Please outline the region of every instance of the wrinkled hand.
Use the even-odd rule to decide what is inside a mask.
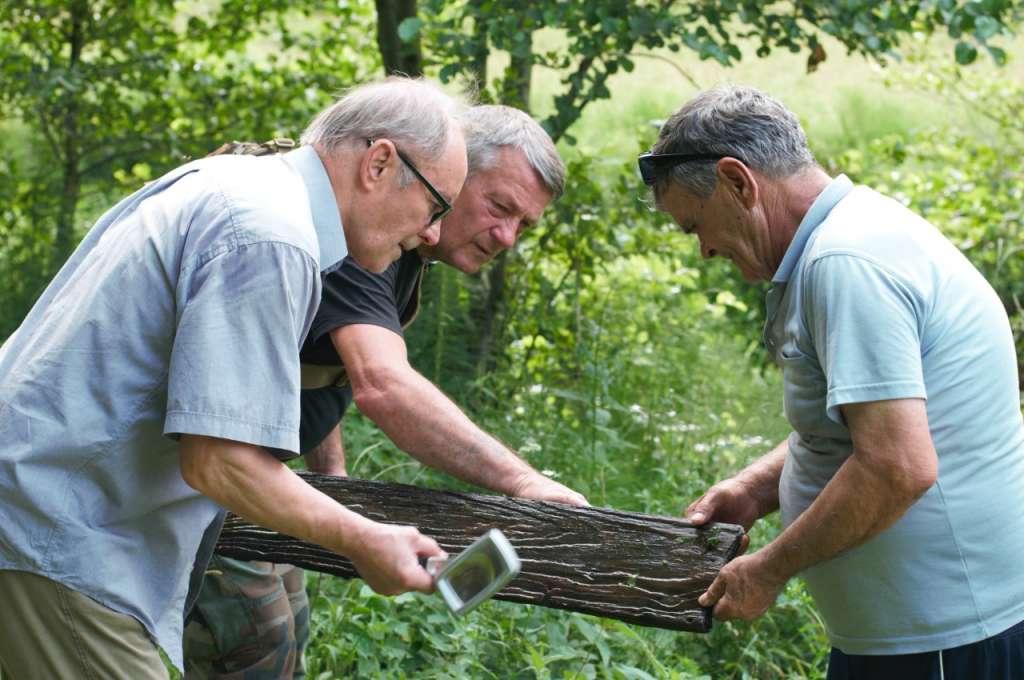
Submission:
[[[758,618],[771,606],[785,585],[786,581],[775,576],[763,567],[758,552],[751,555],[738,557],[724,566],[706,592],[697,599],[700,605],[713,608],[713,616],[720,620],[738,619],[748,621]]]
[[[513,496],[526,499],[554,502],[576,506],[582,506],[589,507],[589,503],[583,495],[557,482],[546,476],[534,471],[523,475],[513,489]]]
[[[749,531],[754,522],[762,516],[760,505],[757,499],[750,491],[746,485],[734,478],[730,478],[722,481],[709,488],[702,496],[691,504],[684,512],[686,519],[696,526],[712,522],[724,522],[742,525],[745,532]],[[744,534],[740,546],[740,553],[745,552],[749,543],[749,537]]]
[[[353,563],[360,575],[375,592],[385,595],[394,595],[412,590],[428,593],[433,592],[433,579],[421,565],[419,557],[442,556],[446,554],[433,539],[423,535],[415,527],[390,525],[369,521],[366,527],[361,533],[354,548],[350,548],[346,554]]]

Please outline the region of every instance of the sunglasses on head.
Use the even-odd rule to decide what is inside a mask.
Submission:
[[[648,186],[653,186],[664,171],[681,164],[692,161],[700,161],[717,160],[725,156],[724,154],[707,154],[673,153],[656,154],[651,152],[646,152],[639,155],[637,160],[642,180]]]

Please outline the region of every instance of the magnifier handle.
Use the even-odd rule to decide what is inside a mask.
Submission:
[[[431,577],[436,578],[438,574],[442,571],[449,561],[450,558],[438,556],[433,556],[429,557],[419,557],[418,559],[420,566],[426,570]]]

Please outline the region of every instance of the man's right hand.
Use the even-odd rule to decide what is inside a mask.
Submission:
[[[374,591],[383,595],[394,595],[413,590],[425,593],[433,592],[433,579],[420,564],[420,557],[443,556],[447,555],[434,540],[420,533],[415,527],[391,525],[366,520],[367,524],[360,531],[354,546],[347,549],[345,553],[353,563],[360,575]]]
[[[511,495],[519,498],[560,503],[580,507],[589,507],[590,505],[585,496],[546,476],[532,469],[522,474],[514,486]]]
[[[710,522],[721,522],[739,524],[748,532],[755,521],[764,514],[757,498],[745,484],[734,477],[719,482],[710,488],[687,508],[684,514],[687,520],[696,526],[700,526]],[[740,553],[745,551],[749,542],[749,537],[745,534],[741,540]]]
[[[710,522],[721,522],[739,524],[748,532],[755,521],[778,509],[778,486],[788,449],[787,440],[783,440],[770,452],[756,460],[736,475],[712,486],[698,499],[687,508],[684,514],[687,520],[697,527]],[[746,550],[748,539],[745,535],[741,543],[741,552]]]
[[[724,522],[738,524],[748,531],[756,520],[762,516],[760,505],[756,497],[747,485],[734,477],[722,481],[709,488],[703,495],[689,506],[684,513],[687,519],[695,525],[702,525],[709,522]]]

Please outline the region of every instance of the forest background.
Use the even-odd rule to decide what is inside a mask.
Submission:
[[[202,156],[226,141],[297,137],[312,115],[346,88],[395,71],[439,78],[455,91],[473,90],[481,101],[519,105],[544,122],[570,166],[567,192],[518,246],[475,277],[438,266],[427,279],[424,310],[408,337],[412,361],[488,429],[597,505],[670,515],[786,435],[779,376],[759,347],[764,289],[744,283],[727,263],[702,262],[695,240],[679,233],[664,215],[652,211],[635,169],[635,156],[650,147],[660,123],[698,90],[723,82],[756,85],[783,100],[800,116],[821,165],[900,199],[944,231],[988,278],[1008,308],[1020,356],[1024,351],[1024,182],[1024,42],[1014,35],[1023,15],[1021,2],[932,0],[919,2],[692,0],[499,3],[492,0],[210,0],[17,0],[0,5],[0,339],[9,335],[92,222],[119,198],[186,159]],[[707,637],[644,628],[586,616],[494,601],[463,620],[450,617],[437,597],[375,595],[361,582],[310,575],[314,635],[307,657],[309,677],[524,678],[817,678],[823,675],[828,647],[820,619],[800,580],[793,580],[769,614],[753,624],[718,624]],[[462,488],[401,454],[367,419],[354,412],[344,421],[350,475],[446,488]],[[753,530],[753,549],[771,539],[780,527],[770,518]]]

